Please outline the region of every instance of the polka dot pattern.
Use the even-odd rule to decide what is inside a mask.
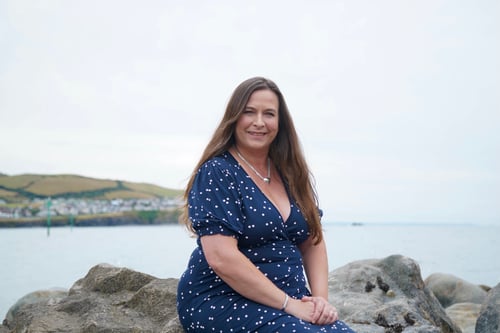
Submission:
[[[198,236],[197,245],[190,258],[187,269],[180,278],[177,296],[177,306],[180,320],[186,332],[354,332],[341,321],[325,326],[318,326],[300,320],[281,311],[252,301],[238,294],[221,279],[216,274],[207,263],[200,244],[200,237],[206,235],[223,234],[237,239],[239,249],[246,256],[277,286],[291,296],[299,299],[310,294],[304,274],[302,259],[297,246],[309,236],[307,224],[296,204],[291,200],[291,213],[285,222],[278,210],[259,189],[234,158],[228,152],[206,162],[198,171],[188,199],[189,213],[193,227]]]

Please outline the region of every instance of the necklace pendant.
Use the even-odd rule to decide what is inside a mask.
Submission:
[[[235,147],[236,151],[237,154],[246,165],[248,165],[251,170],[261,179],[267,184],[270,184],[271,180],[271,168],[270,170],[271,165],[271,161],[269,157],[267,159],[267,177],[263,177],[247,160],[243,157],[237,148],[238,147]]]

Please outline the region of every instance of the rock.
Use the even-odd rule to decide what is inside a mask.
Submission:
[[[8,322],[12,322],[18,310],[23,306],[29,304],[34,304],[39,303],[48,305],[55,304],[62,299],[68,295],[68,291],[66,289],[56,288],[52,288],[54,289],[35,291],[27,294],[18,300],[14,305],[10,307],[9,311],[7,312],[5,320]]]
[[[381,260],[372,259],[354,262],[330,272],[329,279],[329,298],[339,311],[339,317],[351,326],[358,333],[394,333],[398,332],[411,333],[461,333],[460,328],[453,323],[430,290],[426,288],[422,279],[419,266],[412,259],[398,255],[394,255]],[[368,292],[366,288],[367,282],[374,284],[378,279],[381,286]],[[393,292],[393,297],[388,296],[385,291],[386,287]]]
[[[479,315],[481,306],[480,304],[470,303],[456,303],[445,309],[446,313],[455,324],[460,327],[463,333],[474,333],[475,329],[476,321]]]
[[[23,332],[37,333],[54,332],[65,332],[69,333],[84,332],[110,332],[125,333],[146,332],[179,333],[183,332],[177,317],[176,308],[176,297],[177,279],[158,279],[152,276],[124,268],[101,264],[92,268],[84,278],[77,281],[72,287],[66,297],[61,298],[51,303],[43,301],[21,304],[17,310],[13,313],[13,317],[5,320],[4,324],[12,333]]]
[[[179,322],[176,310],[176,297],[177,279],[159,279],[150,275],[123,268],[100,264],[90,269],[86,276],[76,282],[67,293],[58,297],[21,303],[0,328],[0,333],[46,333],[50,332],[83,333],[105,332],[122,333],[151,332],[172,333],[183,332]],[[460,333],[460,329],[453,323],[430,290],[425,287],[418,265],[410,258],[396,255],[379,260],[366,260],[351,263],[329,273],[329,296],[338,309],[341,319],[345,321],[358,333]],[[369,280],[372,285],[369,292],[365,288]],[[376,286],[378,276],[380,286]],[[387,293],[380,288],[387,289]]]
[[[500,333],[500,283],[493,288],[489,291],[487,296],[481,307],[480,313],[476,323],[475,332],[478,333]]]
[[[452,275],[439,273],[434,273],[428,277],[425,281],[426,286],[431,290],[440,302],[443,307],[446,308],[451,305],[458,303],[469,303],[482,304],[486,297],[487,293],[481,286],[475,285]]]

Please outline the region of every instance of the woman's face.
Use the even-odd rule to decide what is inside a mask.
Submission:
[[[272,142],[277,135],[279,128],[279,103],[277,95],[272,90],[256,90],[250,97],[244,110],[240,116],[236,124],[235,133],[236,143],[239,149],[246,150],[268,150]]]

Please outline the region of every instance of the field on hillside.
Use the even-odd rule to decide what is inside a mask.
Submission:
[[[0,177],[0,198],[8,203],[22,202],[27,200],[48,198],[46,197],[59,198],[111,199],[172,198],[179,197],[183,191],[176,189],[171,189],[162,187],[152,184],[131,182],[118,180],[100,179],[93,178],[76,175],[45,175],[27,174],[11,176],[1,174]]]

